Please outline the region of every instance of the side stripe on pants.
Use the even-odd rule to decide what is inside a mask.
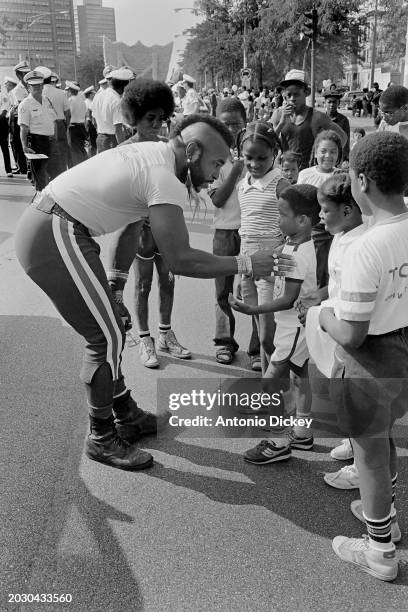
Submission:
[[[70,275],[89,309],[102,331],[107,341],[107,360],[112,372],[113,379],[117,381],[122,347],[122,332],[117,322],[110,302],[103,287],[82,253],[75,237],[73,223],[64,220],[53,214],[52,225],[54,238],[58,249]]]

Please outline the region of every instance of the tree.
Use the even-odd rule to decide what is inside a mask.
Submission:
[[[104,67],[104,60],[102,50],[92,48],[79,55],[77,59],[77,78],[81,86],[87,87],[93,84],[97,87],[98,81],[102,78],[102,74]]]

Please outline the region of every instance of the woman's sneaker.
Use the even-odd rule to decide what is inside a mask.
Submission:
[[[154,339],[150,336],[146,336],[141,338],[140,337],[139,346],[140,360],[143,365],[148,368],[155,368],[159,366],[159,361],[158,361],[155,349]]]
[[[357,469],[355,465],[351,464],[346,466],[342,468],[336,472],[332,473],[326,473],[324,477],[324,481],[329,485],[335,488],[340,489],[346,490],[357,489],[359,488],[359,477]]]
[[[393,543],[399,543],[402,538],[402,534],[398,522],[397,515],[391,516],[391,538]],[[358,499],[351,502],[350,507],[351,511],[355,517],[363,523],[366,523],[363,514],[362,499]]]
[[[341,559],[358,567],[362,570],[381,580],[388,581],[394,580],[398,574],[398,562],[396,558],[395,546],[389,551],[379,551],[369,547],[368,535],[361,539],[349,538],[342,536],[336,536],[332,542],[332,547],[334,551]]]
[[[290,445],[285,445],[281,447],[277,446],[275,442],[267,440],[262,440],[257,446],[248,450],[244,454],[245,461],[255,464],[264,464],[287,460],[291,458],[291,452]]]
[[[353,452],[349,438],[342,440],[342,444],[334,448],[330,453],[331,457],[334,459],[343,461],[348,460],[353,458]]]
[[[191,351],[181,345],[178,341],[172,329],[164,333],[159,333],[158,346],[159,350],[168,351],[171,355],[180,359],[191,359]]]

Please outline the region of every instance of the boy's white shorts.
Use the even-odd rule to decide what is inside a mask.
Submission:
[[[275,350],[271,357],[271,363],[280,364],[287,362],[292,362],[295,366],[302,367],[309,358],[309,352],[307,347],[304,327],[288,327],[277,325],[274,340]]]

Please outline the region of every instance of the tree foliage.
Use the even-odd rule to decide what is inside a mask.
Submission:
[[[248,66],[252,68],[255,76],[254,85],[261,86],[265,83],[271,85],[279,81],[289,68],[296,67],[309,69],[310,65],[310,46],[308,37],[302,36],[305,20],[305,12],[310,11],[312,4],[311,0],[293,0],[286,2],[279,0],[199,0],[195,5],[198,13],[203,17],[203,21],[190,31],[191,37],[184,55],[184,66],[199,74],[206,70],[228,82],[239,81],[239,71],[243,63],[244,30],[246,35]],[[364,3],[360,0],[318,0],[314,3],[318,11],[319,33],[316,49],[316,70],[317,82],[328,77],[339,79],[342,75],[344,62],[352,52],[357,53],[359,40],[366,21],[366,13],[360,9]]]

